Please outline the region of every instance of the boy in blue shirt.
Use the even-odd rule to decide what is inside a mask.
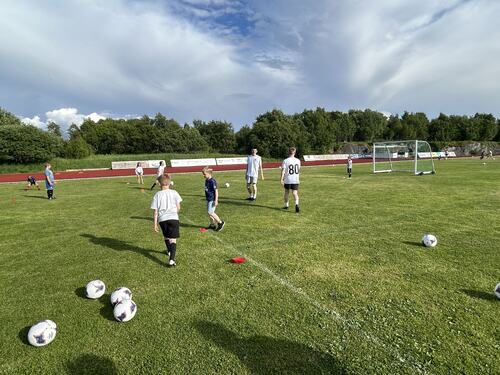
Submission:
[[[45,177],[45,184],[47,192],[48,200],[55,199],[55,198],[53,194],[54,192],[55,181],[53,172],[52,172],[50,163],[45,163],[45,169],[44,173]]]
[[[219,216],[214,212],[218,204],[218,191],[217,184],[216,180],[212,176],[212,169],[206,167],[202,169],[202,173],[205,179],[205,194],[207,202],[207,210],[210,222],[208,229],[213,229],[217,231],[221,231],[224,228],[225,222],[219,218]]]

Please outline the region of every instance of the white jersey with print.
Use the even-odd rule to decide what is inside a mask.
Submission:
[[[284,184],[300,184],[299,176],[301,164],[300,160],[294,157],[290,157],[285,159],[282,164],[282,168],[285,172],[284,177]]]
[[[347,167],[348,169],[352,169],[352,160],[348,159],[347,163]]]
[[[143,173],[143,168],[141,167],[136,167],[135,171],[136,175],[142,175]]]
[[[158,209],[158,222],[162,222],[168,220],[179,220],[177,206],[182,200],[182,199],[176,190],[165,189],[167,190],[162,190],[156,193],[151,204],[151,209]]]
[[[247,159],[247,170],[246,175],[249,177],[253,177],[258,178],[258,174],[261,167],[262,169],[262,164],[261,157],[257,155],[253,156],[254,155],[250,155]]]
[[[165,165],[164,167],[164,165],[160,165],[158,168],[157,172],[157,176],[158,178],[164,174]]]

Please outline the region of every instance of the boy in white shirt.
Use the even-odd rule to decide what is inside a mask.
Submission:
[[[261,179],[264,180],[262,164],[262,160],[260,156],[257,155],[258,150],[254,147],[251,152],[252,154],[247,157],[247,165],[246,176],[247,190],[250,195],[246,200],[255,201],[257,196],[257,182],[260,169]]]
[[[299,203],[299,199],[298,192],[300,181],[299,177],[301,164],[300,160],[295,157],[296,151],[296,147],[291,147],[289,150],[289,157],[283,161],[281,169],[281,184],[285,187],[284,200],[285,205],[284,205],[283,209],[289,209],[289,190],[291,190],[294,197],[295,203],[295,212],[298,213],[300,212]]]
[[[351,155],[349,155],[347,161],[347,168],[348,178],[351,179],[352,171],[352,160]]]
[[[143,177],[143,168],[141,162],[138,162],[135,169],[135,173],[137,177],[137,182],[142,185],[144,184]]]
[[[170,189],[170,176],[162,174],[158,180],[162,189],[156,193],[151,204],[151,207],[154,211],[154,231],[158,233],[160,227],[162,231],[169,258],[168,266],[172,267],[176,265],[175,259],[177,239],[180,237],[179,228],[179,218],[180,204],[183,200],[176,191]]]
[[[160,178],[164,173],[165,166],[163,165],[163,161],[160,161],[159,166],[157,170],[156,178],[155,181],[151,187],[150,191],[151,190],[153,190],[153,189],[156,185]]]

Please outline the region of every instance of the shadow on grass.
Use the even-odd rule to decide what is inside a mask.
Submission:
[[[22,343],[26,345],[31,346],[28,340],[28,333],[31,327],[32,326],[27,326],[20,330],[18,336]]]
[[[142,220],[149,221],[153,222],[153,218],[152,217],[148,217],[134,216],[129,217],[132,219],[138,220]]]
[[[469,296],[474,298],[481,299],[489,301],[500,301],[493,293],[489,293],[482,291],[473,290],[469,289],[462,289],[461,291]]]
[[[418,247],[423,247],[425,246],[421,243],[423,242],[413,241],[403,241],[404,244],[413,246]]]
[[[86,299],[87,299],[86,291],[86,287],[77,287],[79,288],[75,289],[75,295],[81,298]]]
[[[100,310],[100,315],[110,321],[114,321],[116,320],[114,317],[113,311],[113,307],[111,304],[110,300],[111,294],[107,293],[108,294],[104,294],[100,299],[99,297],[99,301],[102,305],[101,309]]]
[[[219,324],[206,321],[198,321],[195,326],[202,336],[216,344],[226,351],[234,354],[252,373],[261,375],[268,374],[345,374],[346,372],[336,359],[329,354],[317,351],[303,344],[287,340],[263,336],[242,337]]]
[[[156,257],[157,256],[152,255],[153,253],[164,254],[164,252],[155,250],[147,249],[132,245],[127,242],[107,237],[98,237],[94,235],[90,234],[80,234],[80,236],[84,237],[89,239],[89,241],[99,246],[106,247],[119,252],[128,251],[136,253],[144,256],[154,262],[164,267],[166,264]]]
[[[48,200],[47,196],[43,196],[37,195],[38,196],[30,195],[21,195],[24,197],[28,198],[41,199]]]
[[[118,374],[117,368],[112,360],[108,358],[102,357],[97,356],[93,354],[83,354],[73,360],[65,362],[64,366],[67,374],[74,375],[93,375],[97,374],[102,375],[114,375]]]
[[[181,227],[190,228],[205,228],[204,226],[187,223],[180,222],[179,226]],[[129,217],[132,219],[139,220],[143,220],[153,222],[153,218],[149,217],[133,216]]]
[[[269,210],[274,210],[282,212],[286,212],[290,213],[294,210],[283,210],[282,208],[262,205],[255,203],[255,201],[247,201],[246,199],[240,200],[231,199],[220,197],[218,201],[222,204],[226,204],[238,206],[253,207],[271,209]]]

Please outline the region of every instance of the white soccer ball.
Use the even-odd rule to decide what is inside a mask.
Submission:
[[[122,287],[115,289],[112,293],[110,299],[111,303],[113,306],[125,300],[131,300],[132,298],[132,293],[128,288],[124,287]]]
[[[170,186],[174,186],[174,182],[172,181],[170,181]]]
[[[45,320],[37,323],[31,327],[28,333],[28,342],[32,345],[38,347],[44,346],[52,342],[55,338],[57,331],[57,326],[53,321],[49,320]]]
[[[434,247],[436,246],[438,241],[437,240],[436,236],[435,236],[431,234],[427,234],[423,236],[422,241],[423,245],[427,247]]]
[[[113,311],[114,316],[116,320],[122,322],[126,322],[132,319],[135,315],[137,311],[137,306],[132,300],[128,299],[129,300],[124,300],[116,304]]]
[[[103,296],[105,292],[105,283],[100,280],[94,280],[89,282],[86,286],[86,294],[87,298],[93,299],[97,299]]]
[[[496,297],[500,299],[500,283],[498,283],[495,288],[494,292],[495,292]]]
[[[227,181],[225,184],[226,189],[227,188],[231,187],[230,186],[230,185]]]

